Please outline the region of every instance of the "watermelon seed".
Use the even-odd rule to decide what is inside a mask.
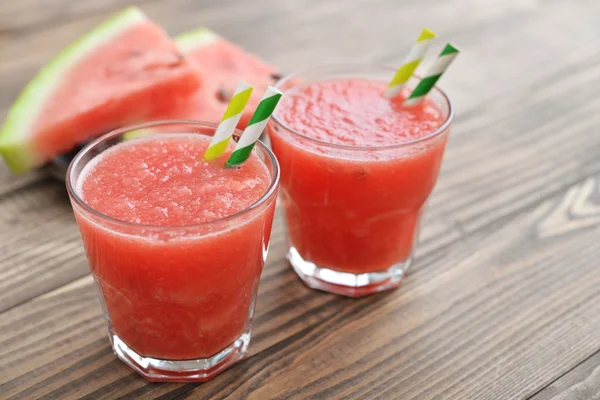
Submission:
[[[216,96],[216,98],[220,101],[224,103],[228,102],[231,99],[232,95],[232,91],[227,89],[221,88],[217,91]]]
[[[275,81],[280,81],[278,80],[282,79],[282,75],[279,73],[272,73],[271,75],[270,73],[270,78]]]
[[[184,57],[182,53],[178,52],[177,52],[173,54],[174,56],[174,60],[169,63],[166,64],[166,66],[170,68],[172,67],[176,67],[180,66],[183,62],[184,61]]]

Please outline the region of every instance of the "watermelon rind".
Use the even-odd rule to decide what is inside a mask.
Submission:
[[[180,50],[184,51],[182,52],[192,51],[201,47],[208,44],[212,43],[220,38],[220,36],[214,32],[207,28],[199,28],[194,30],[186,32],[177,36],[175,40]]]
[[[13,173],[21,173],[43,164],[48,160],[34,148],[33,126],[39,113],[50,98],[53,91],[61,81],[65,73],[84,56],[105,43],[126,29],[148,19],[141,10],[132,6],[119,12],[62,50],[58,55],[42,68],[34,78],[23,90],[8,112],[4,124],[0,130],[0,153]]]

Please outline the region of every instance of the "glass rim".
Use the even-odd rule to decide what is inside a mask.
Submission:
[[[66,181],[67,191],[70,197],[76,204],[95,216],[108,221],[112,224],[120,225],[131,228],[142,228],[152,230],[163,230],[187,228],[200,228],[234,220],[256,209],[265,203],[275,192],[279,182],[280,176],[280,170],[277,158],[267,146],[260,140],[256,142],[260,149],[266,154],[272,165],[271,182],[265,193],[256,201],[247,207],[233,214],[217,219],[200,223],[177,225],[154,225],[131,222],[122,220],[112,217],[97,210],[87,204],[76,191],[74,185],[74,166],[80,162],[82,158],[98,145],[106,141],[130,131],[160,126],[171,125],[177,125],[200,126],[206,128],[212,128],[216,130],[218,124],[203,121],[181,120],[163,120],[131,125],[116,129],[100,136],[89,143],[79,151],[69,164],[66,175]],[[236,129],[233,136],[239,138],[242,132],[238,129]]]
[[[444,132],[448,129],[454,118],[454,106],[447,94],[436,85],[431,89],[442,96],[448,106],[448,114],[442,125],[425,136],[406,142],[396,144],[376,145],[372,146],[339,144],[328,142],[310,137],[292,128],[282,121],[277,114],[277,110],[273,113],[272,118],[274,122],[293,134],[321,146],[326,146],[346,150],[361,150],[372,151],[379,150],[394,149],[411,146],[417,143],[428,140],[437,136]],[[283,85],[302,74],[315,70],[329,68],[337,68],[356,69],[357,71],[361,68],[378,68],[382,70],[391,72],[391,74],[395,73],[397,68],[382,64],[360,63],[326,63],[300,70],[285,76],[275,83],[274,87],[281,90]],[[413,73],[412,77],[421,80],[421,76]]]

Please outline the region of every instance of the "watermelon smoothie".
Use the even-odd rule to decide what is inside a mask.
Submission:
[[[276,86],[286,94],[268,127],[272,148],[281,166],[281,191],[287,222],[289,246],[288,258],[298,275],[311,287],[355,297],[397,287],[410,263],[426,201],[437,180],[452,117],[451,103],[441,91],[434,89],[423,103],[413,107],[404,107],[402,103],[409,93],[408,89],[396,99],[388,100],[382,94],[394,71],[383,67],[369,66],[342,67],[328,66],[293,75],[279,82]]]
[[[195,381],[208,379],[246,355],[251,332],[251,323],[258,286],[269,243],[279,176],[277,161],[267,148],[259,142],[248,161],[239,168],[224,168],[224,162],[233,149],[234,142],[223,157],[213,162],[205,162],[202,157],[216,127],[199,123],[161,122],[113,132],[90,144],[75,157],[68,171],[67,185],[93,276],[99,289],[114,351],[125,362],[148,379],[155,381]],[[147,133],[134,139],[131,131]]]

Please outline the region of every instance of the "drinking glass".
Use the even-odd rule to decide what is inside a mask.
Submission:
[[[79,189],[83,168],[106,151],[126,140],[138,140],[136,136],[144,136],[144,140],[170,132],[212,136],[217,126],[211,124],[180,121],[165,121],[119,129],[94,141],[79,152],[70,164],[66,178],[68,191],[87,255],[92,275],[96,282],[113,350],[122,361],[151,381],[201,381],[209,379],[245,356],[251,336],[253,315],[259,280],[268,250],[279,179],[278,163],[270,150],[259,141],[254,149],[269,172],[269,183],[267,192],[252,205],[233,215],[205,223],[177,226],[152,226],[121,221],[97,211],[83,200]]]
[[[310,287],[349,296],[356,297],[397,287],[406,273],[411,261],[425,205],[437,179],[453,116],[452,103],[440,89],[434,88],[428,95],[443,113],[444,121],[439,128],[418,139],[404,143],[369,146],[361,146],[329,143],[303,134],[287,125],[278,115],[287,104],[282,101],[268,125],[269,141],[281,167],[281,192],[287,225],[288,252],[287,257],[299,277]],[[285,93],[305,85],[321,81],[343,78],[367,79],[388,82],[395,69],[376,65],[347,65],[343,64],[312,68],[289,76],[278,82],[276,87]],[[420,79],[413,77],[407,84],[413,88]],[[307,131],[313,129],[309,121],[305,121]],[[297,109],[298,118],[303,117]]]

